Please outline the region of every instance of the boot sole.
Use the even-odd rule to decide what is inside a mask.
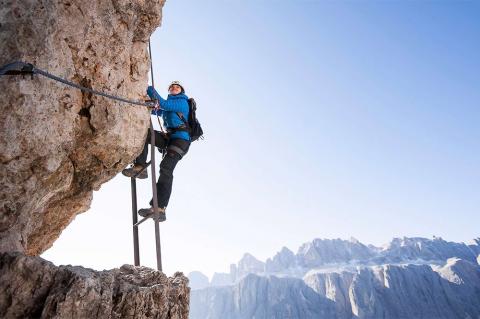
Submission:
[[[152,213],[149,213],[145,215],[143,214],[138,213],[141,217],[146,218],[152,218],[156,217],[154,215],[156,214]],[[166,220],[166,215],[165,213],[161,213],[159,217],[159,222],[167,221]]]
[[[130,178],[134,177],[138,179],[147,179],[148,177],[148,175],[144,176],[146,175],[140,175],[142,174],[135,176],[136,174],[137,173],[133,173],[122,171],[122,175],[123,175]]]

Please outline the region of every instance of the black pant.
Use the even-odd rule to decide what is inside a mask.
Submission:
[[[162,153],[166,153],[160,164],[160,174],[156,185],[157,191],[158,207],[166,207],[169,201],[172,189],[173,179],[173,172],[177,164],[188,151],[191,142],[181,139],[170,139],[159,132],[155,131],[155,146],[160,149]],[[150,143],[151,134],[149,129],[145,144],[141,154],[135,159],[135,164],[145,165],[146,163],[148,152],[148,146]],[[151,200],[149,205],[153,206],[153,200]]]

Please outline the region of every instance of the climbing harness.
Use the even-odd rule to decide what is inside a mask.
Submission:
[[[133,224],[134,266],[140,266],[138,226],[146,220],[152,217],[155,225],[155,235],[157,262],[157,269],[162,272],[162,266],[159,222],[165,220],[165,215],[162,216],[158,211],[158,203],[156,186],[155,155],[155,136],[152,121],[150,121],[150,129],[151,137],[150,141],[151,147],[151,160],[138,172],[131,177],[132,220]],[[158,107],[158,101],[145,101],[145,102],[128,99],[111,94],[92,89],[75,83],[52,74],[46,71],[36,68],[33,64],[20,61],[16,61],[0,67],[0,76],[15,75],[29,75],[32,77],[37,74],[80,90],[86,92],[104,97],[110,99],[129,104],[143,106],[150,108],[154,108]],[[151,167],[153,202],[154,213],[143,218],[142,220],[138,221],[136,182],[136,177],[150,165]],[[151,76],[152,86],[154,86],[153,66],[150,41],[149,39],[149,49]],[[161,132],[165,134],[164,130],[157,114],[157,119],[159,123]]]

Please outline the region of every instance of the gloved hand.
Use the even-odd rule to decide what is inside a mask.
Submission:
[[[147,91],[147,95],[152,99],[156,99],[156,94],[154,93],[156,93],[155,89],[151,86],[148,86]]]

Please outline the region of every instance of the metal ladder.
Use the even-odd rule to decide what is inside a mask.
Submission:
[[[152,191],[154,214],[153,218],[155,229],[155,242],[156,248],[157,270],[162,271],[161,243],[160,238],[160,215],[158,212],[158,204],[156,184],[155,157],[155,134],[152,122],[150,120],[150,131],[151,135],[150,142],[151,159],[143,169],[146,169],[150,164],[151,172]],[[133,235],[134,259],[134,266],[140,266],[139,239],[138,226],[152,216],[147,216],[138,221],[137,210],[138,212],[137,203],[136,176],[142,172],[141,171],[131,177],[131,187],[132,209]],[[149,51],[152,87],[154,87],[153,67],[150,40],[149,41]]]
[[[153,208],[156,213],[153,217],[155,228],[155,240],[156,248],[157,270],[162,271],[161,243],[160,240],[160,215],[158,212],[158,205],[156,183],[155,160],[155,136],[152,123],[150,123],[150,132],[151,137],[150,141],[151,147],[151,159],[144,168],[145,170],[149,165],[151,169],[152,193],[153,199]],[[139,231],[138,226],[152,216],[147,216],[138,221],[137,210],[138,212],[137,203],[136,176],[142,172],[143,170],[131,177],[131,188],[132,210],[133,236],[134,258],[134,266],[140,266],[139,239]]]

